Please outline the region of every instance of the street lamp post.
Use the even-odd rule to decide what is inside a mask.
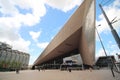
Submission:
[[[100,40],[100,42],[104,51],[106,58],[107,56],[107,54],[104,46],[102,42],[102,39],[101,39],[97,29],[95,26],[97,34]],[[97,25],[100,26],[102,25]]]
[[[104,10],[103,9],[101,4],[99,4],[99,6],[107,22],[111,30],[113,36],[120,50],[120,39],[116,31],[113,27],[112,24],[109,20]]]
[[[107,57],[108,57],[105,49],[101,39],[97,29],[95,26],[96,30],[96,31],[100,40],[100,42],[104,51],[104,52],[106,56]],[[113,71],[113,67],[111,67],[111,71],[114,78],[115,76],[115,75]],[[110,59],[112,63],[112,65],[115,65],[111,57],[110,58]],[[97,25],[100,26],[102,25]]]

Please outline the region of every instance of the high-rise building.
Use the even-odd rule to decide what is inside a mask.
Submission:
[[[27,68],[29,63],[29,59],[30,55],[27,53],[16,50],[12,50],[12,47],[9,45],[5,43],[0,42],[0,70],[4,69],[9,70],[7,69],[11,70],[15,70],[16,68],[23,69]]]

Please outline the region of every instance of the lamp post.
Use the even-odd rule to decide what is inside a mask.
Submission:
[[[100,40],[100,42],[104,51],[104,52],[106,56],[107,57],[108,57],[105,49],[101,39],[97,29],[95,26],[96,30],[96,31]],[[111,67],[111,71],[114,78],[115,76],[115,75],[113,71],[113,67]],[[114,62],[113,63],[111,56],[110,58],[111,63],[112,61],[112,65],[115,65]],[[100,26],[102,25],[97,25]]]
[[[99,6],[107,22],[111,30],[113,36],[120,50],[120,39],[116,31],[113,27],[112,24],[109,20],[104,10],[103,9],[101,4],[99,4]]]
[[[102,42],[102,39],[101,39],[97,29],[95,26],[97,34],[100,40],[100,42],[104,51],[106,58],[107,56],[107,54],[104,46]],[[97,25],[100,26],[102,25]]]

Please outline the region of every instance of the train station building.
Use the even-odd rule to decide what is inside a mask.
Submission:
[[[62,64],[63,62],[63,58],[74,55],[78,55],[79,54],[81,56],[84,67],[93,66],[95,62],[95,0],[84,0],[83,2],[73,14],[65,24],[61,30],[59,32],[53,39],[41,54],[36,60],[33,65],[33,67],[38,66],[45,64]]]

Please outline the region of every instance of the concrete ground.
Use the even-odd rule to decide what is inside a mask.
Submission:
[[[20,71],[19,75],[18,73],[17,75],[16,72],[0,72],[0,80],[120,80],[120,74],[115,73],[115,79],[112,75],[112,74],[110,70],[92,70],[92,72],[88,71],[90,70],[78,71],[67,72],[69,71],[52,70],[41,71],[35,70],[23,70],[25,71]]]

